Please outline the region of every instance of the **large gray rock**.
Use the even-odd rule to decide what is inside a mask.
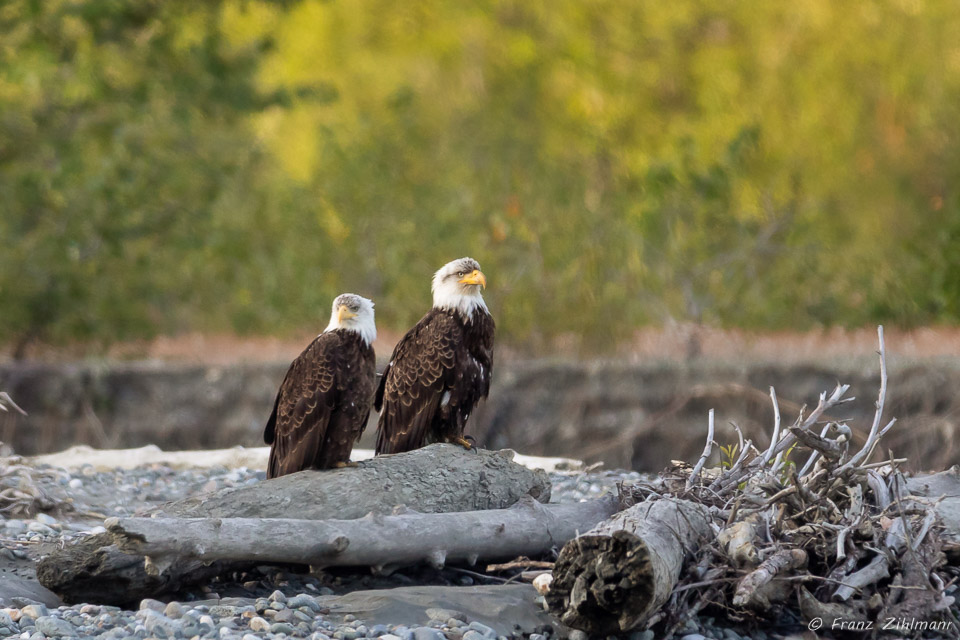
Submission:
[[[422,513],[439,513],[508,508],[528,493],[543,503],[550,499],[550,478],[541,470],[530,470],[512,461],[512,451],[466,450],[458,445],[434,444],[415,451],[376,458],[359,463],[357,467],[323,471],[303,471],[249,486],[229,488],[162,506],[155,513],[170,517],[292,518],[317,520],[361,518],[371,512],[389,513],[395,506],[404,505]]]
[[[465,587],[415,586],[381,590],[358,591],[342,596],[322,596],[317,599],[322,606],[329,608],[331,617],[338,618],[351,614],[369,624],[403,624],[412,628],[429,624],[431,619],[427,610],[440,608],[453,610],[463,614],[469,622],[476,622],[492,629],[499,635],[509,635],[518,631],[527,634],[548,623],[563,637],[567,631],[536,602],[538,594],[531,584],[515,585],[489,585]]]
[[[3,572],[0,576],[0,603],[12,603],[14,598],[36,602],[51,608],[56,608],[63,604],[60,598],[55,594],[41,585],[38,581],[20,577]]]

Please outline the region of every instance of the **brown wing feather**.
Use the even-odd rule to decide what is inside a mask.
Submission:
[[[443,393],[452,383],[455,376],[456,350],[462,331],[461,326],[448,314],[431,311],[407,333],[394,350],[390,363],[382,376],[376,399],[380,415],[378,426],[376,452],[380,454],[407,451],[421,447],[439,407]]]
[[[315,466],[336,402],[335,383],[337,367],[336,354],[340,339],[334,332],[319,335],[291,365],[279,389],[273,413],[265,429],[264,438],[271,446],[267,478],[277,477]]]

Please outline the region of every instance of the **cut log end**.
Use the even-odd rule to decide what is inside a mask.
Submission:
[[[648,549],[641,538],[625,531],[618,531],[610,536],[582,536],[563,549],[554,567],[554,580],[545,598],[553,611],[562,611],[561,620],[565,625],[599,634],[612,634],[633,628],[636,621],[649,613],[655,592],[655,576]]]

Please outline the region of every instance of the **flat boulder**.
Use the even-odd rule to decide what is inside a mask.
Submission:
[[[463,587],[435,586],[412,586],[378,590],[357,591],[341,596],[319,596],[316,602],[330,610],[329,616],[336,619],[350,614],[370,625],[381,624],[402,624],[412,628],[426,626],[437,616],[437,610],[447,610],[449,617],[465,621],[464,630],[471,628],[488,637],[487,627],[498,635],[529,634],[546,625],[551,625],[561,637],[566,635],[566,630],[537,601],[539,595],[531,584],[516,584],[512,585],[486,585]]]

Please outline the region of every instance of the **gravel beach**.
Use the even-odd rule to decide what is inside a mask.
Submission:
[[[221,640],[251,640],[255,638],[303,638],[345,640],[380,637],[389,640],[487,640],[522,635],[537,640],[559,635],[550,625],[513,632],[494,629],[460,610],[426,607],[421,626],[360,619],[352,615],[336,615],[329,605],[336,596],[368,590],[415,585],[445,587],[495,585],[502,581],[456,567],[438,570],[422,567],[401,570],[386,578],[364,572],[344,570],[312,575],[293,568],[261,566],[197,589],[178,593],[172,601],[145,600],[126,609],[87,603],[65,606],[35,584],[34,563],[50,549],[102,531],[105,517],[138,515],[159,504],[220,489],[262,482],[265,472],[245,468],[229,469],[224,467],[177,469],[158,463],[127,470],[99,471],[89,464],[73,470],[46,466],[30,468],[21,461],[0,474],[0,490],[11,496],[25,488],[29,474],[32,513],[9,510],[0,516],[0,615],[0,637],[39,640],[43,638],[217,638]],[[617,483],[642,480],[638,472],[551,472],[553,502],[579,501],[615,492]],[[653,634],[633,634],[634,640]],[[45,506],[45,511],[35,512],[36,505]]]

